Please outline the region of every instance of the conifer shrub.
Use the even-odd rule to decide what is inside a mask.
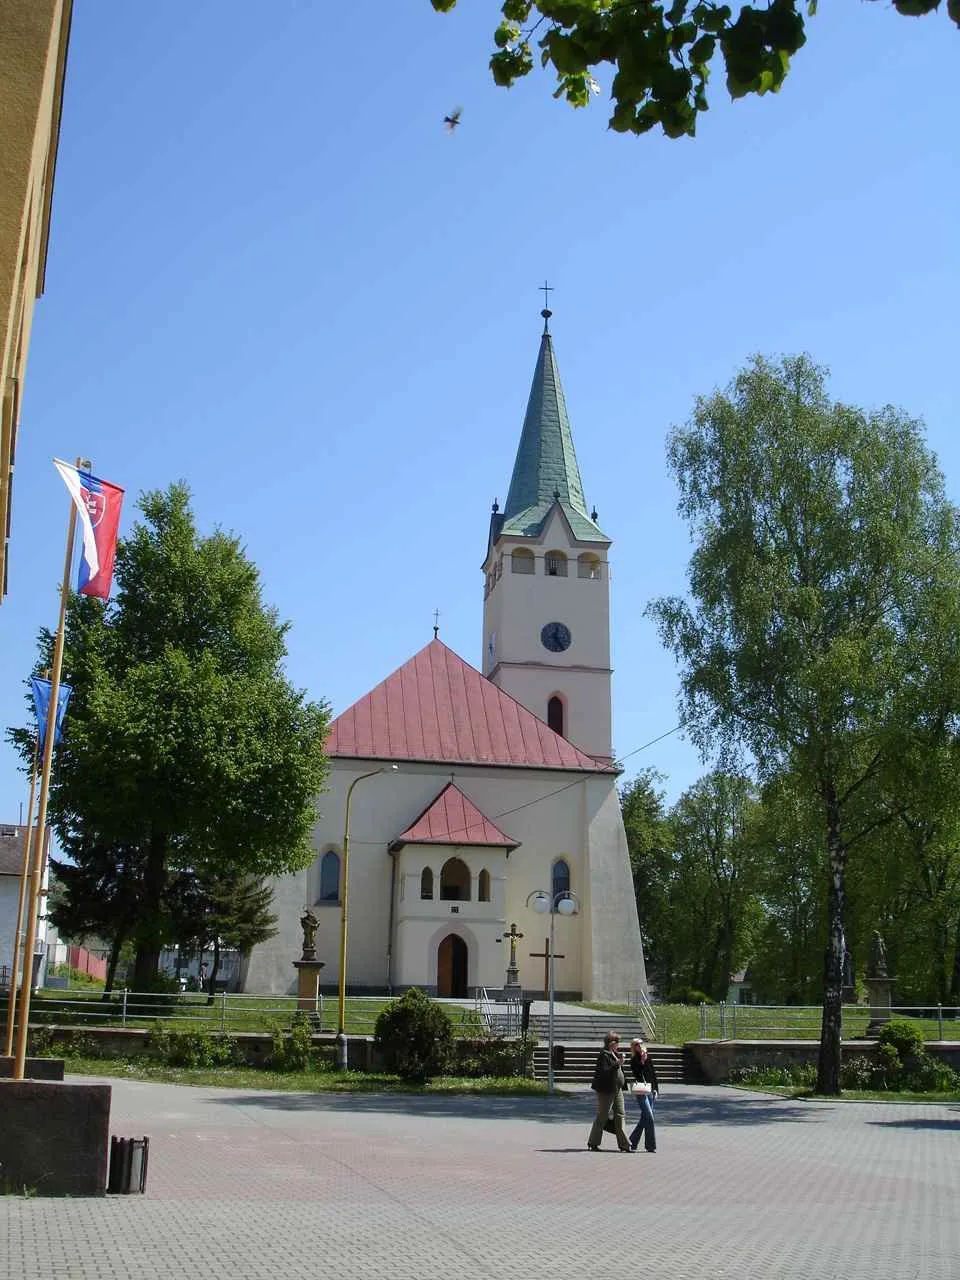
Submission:
[[[451,1022],[443,1008],[418,988],[411,988],[400,997],[390,1002],[379,1014],[375,1027],[375,1042],[387,1069],[414,1083],[421,1083],[444,1073],[452,1057],[454,1040]]]

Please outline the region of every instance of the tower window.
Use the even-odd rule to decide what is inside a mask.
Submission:
[[[511,559],[512,569],[513,573],[526,574],[533,574],[535,570],[534,554],[529,550],[524,548],[517,548],[512,551]]]
[[[599,580],[601,576],[601,572],[600,561],[598,557],[589,553],[583,553],[578,558],[578,577],[588,579]]]
[[[434,893],[434,878],[432,869],[429,867],[424,867],[421,874],[420,883],[420,896],[422,900],[428,900],[433,899]]]
[[[557,551],[552,551],[547,553],[545,560],[545,572],[547,576],[567,576],[567,558],[564,553]]]
[[[570,893],[570,871],[569,866],[565,859],[560,858],[553,864],[552,873],[552,894],[555,903],[559,895]]]
[[[549,699],[547,709],[547,722],[549,727],[555,732],[564,737],[564,705],[562,700],[559,696],[555,695]]]
[[[478,900],[481,902],[490,902],[490,890],[491,884],[489,871],[482,869],[479,874],[478,881]]]

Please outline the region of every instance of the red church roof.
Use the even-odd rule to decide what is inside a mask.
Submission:
[[[394,845],[409,843],[434,843],[499,847],[513,850],[519,843],[503,833],[493,822],[486,818],[455,784],[449,783],[411,825],[395,840]]]
[[[611,771],[609,765],[597,763],[487,679],[436,638],[390,676],[333,721],[326,747],[331,756],[576,770],[595,772]]]

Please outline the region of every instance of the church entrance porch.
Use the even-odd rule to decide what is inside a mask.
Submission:
[[[437,952],[437,995],[441,997],[466,997],[468,993],[468,951],[466,943],[457,934],[449,934],[440,942]]]

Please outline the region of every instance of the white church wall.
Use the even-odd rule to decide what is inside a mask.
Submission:
[[[589,959],[590,982],[588,999],[623,1002],[631,991],[646,990],[646,976],[636,901],[629,861],[629,855],[618,796],[614,788],[606,789],[597,781],[589,784],[587,821],[590,848],[593,852],[589,879],[590,895],[587,906],[589,925],[586,936],[593,939],[593,949]]]
[[[629,877],[625,846],[610,813],[620,820],[613,776],[586,776],[564,771],[448,766],[399,762],[399,770],[365,780],[356,787],[352,802],[347,986],[383,989],[386,985],[391,877],[389,843],[417,818],[451,778],[487,817],[521,845],[502,861],[505,883],[491,873],[495,902],[488,904],[500,934],[514,921],[525,937],[516,950],[521,983],[533,993],[543,990],[543,961],[528,954],[542,950],[550,920],[526,907],[527,897],[536,890],[550,890],[552,864],[561,855],[569,864],[572,888],[584,902],[584,918],[556,918],[556,950],[565,957],[556,961],[556,989],[593,995],[590,952],[582,937],[591,918],[585,913],[597,897],[589,882],[591,869],[604,860],[597,845],[589,856],[585,841],[613,841],[626,870],[606,873],[600,901],[616,913],[625,909],[614,901]],[[300,918],[308,887],[315,896],[318,872],[310,872],[273,881],[280,933],[252,951],[245,989],[277,993],[295,990],[293,962],[301,952]],[[320,798],[323,814],[314,831],[315,849],[342,848],[345,794],[351,780],[377,766],[377,762],[335,760],[327,792]],[[429,932],[424,921],[395,928],[394,982],[430,983],[429,966],[437,957],[423,954]],[[320,983],[329,987],[339,983],[339,904],[311,904],[320,921],[316,938],[318,958],[325,962]],[[508,958],[506,943],[482,954],[472,985],[502,986]],[[475,878],[483,862],[493,868],[489,854],[458,850]],[[614,983],[625,966],[619,961],[606,966],[604,984]],[[408,900],[413,884],[406,881],[404,904],[410,921],[415,915]],[[594,922],[606,937],[610,930],[594,910]],[[589,794],[590,815],[585,821],[584,796]],[[602,797],[612,797],[612,810]],[[412,853],[406,865],[415,866]]]

